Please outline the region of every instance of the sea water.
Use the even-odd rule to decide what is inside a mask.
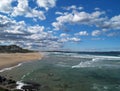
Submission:
[[[105,55],[97,55],[89,54],[69,53],[64,53],[56,52],[52,52],[50,53],[45,53],[45,55],[43,59],[37,61],[25,63],[17,67],[10,69],[12,70],[7,70],[3,71],[0,74],[13,79],[17,81],[21,86],[18,86],[19,89],[22,85],[24,85],[25,84],[21,83],[26,81],[29,82],[35,82],[41,84],[41,86],[40,91],[120,91],[120,58],[119,56]]]

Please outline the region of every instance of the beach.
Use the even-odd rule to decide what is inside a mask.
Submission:
[[[2,69],[8,67],[14,66],[20,63],[25,62],[38,60],[42,58],[42,54],[38,53],[39,52],[35,52],[33,53],[0,53],[0,69]]]
[[[2,77],[9,78],[7,79],[11,79],[14,81],[18,84],[17,89],[21,89],[21,86],[26,83],[36,83],[40,85],[38,89],[41,89],[35,91],[120,91],[120,58],[119,54],[115,56],[112,53],[108,55],[102,55],[98,53],[97,52],[94,56],[93,53],[89,54],[69,53],[56,52],[52,52],[50,53],[44,53],[44,57],[41,60],[28,62],[23,64],[20,66],[16,66],[7,70],[4,71],[0,73]],[[1,85],[7,87],[8,83],[7,85]],[[11,85],[10,83],[9,87]],[[30,91],[32,90],[27,90]]]

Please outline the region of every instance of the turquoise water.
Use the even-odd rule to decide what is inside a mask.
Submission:
[[[69,53],[44,53],[46,54],[44,58],[41,60],[36,61],[27,63],[25,63],[19,67],[15,68],[11,69],[13,70],[6,71],[0,74],[9,78],[9,77],[18,81],[23,81],[36,82],[40,84],[41,84],[41,86],[40,91],[120,91],[120,57],[116,56],[107,56],[102,55],[102,56],[97,55]]]

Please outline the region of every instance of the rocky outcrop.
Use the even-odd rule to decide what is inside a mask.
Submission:
[[[16,89],[17,85],[18,86],[16,81],[11,79],[8,79],[2,76],[0,76],[0,91],[39,91],[39,90],[41,86],[40,84],[32,82],[24,82],[25,85],[20,89]]]

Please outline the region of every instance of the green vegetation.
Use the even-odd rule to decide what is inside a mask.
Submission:
[[[12,45],[6,46],[7,45],[2,46],[4,45],[0,46],[0,53],[23,53],[34,52],[34,51],[26,49],[24,49],[16,45]]]

